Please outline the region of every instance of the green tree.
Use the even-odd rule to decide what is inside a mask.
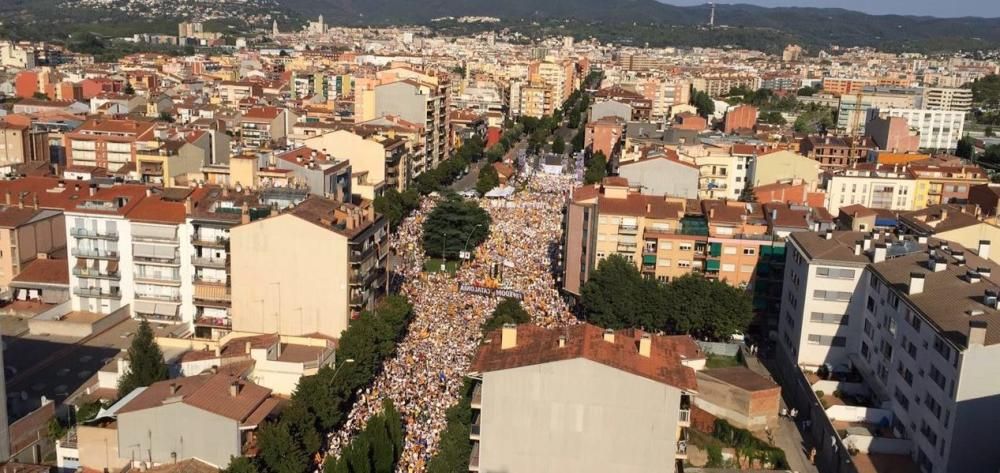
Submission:
[[[162,121],[170,123],[174,123],[175,119],[173,115],[168,112],[164,111],[159,113],[158,118],[161,122]]]
[[[798,96],[811,96],[815,95],[818,91],[817,87],[810,86],[806,86],[799,89],[796,94]]]
[[[491,164],[490,164],[483,167],[480,171],[475,187],[476,191],[481,195],[484,195],[491,190],[499,185],[500,181],[498,173],[495,167]]]
[[[762,112],[758,119],[759,122],[768,124],[777,125],[785,125],[787,122],[781,113],[777,111],[771,111],[767,112]]]
[[[715,113],[715,105],[713,100],[705,91],[696,91],[691,98],[691,104],[695,106],[699,115],[706,118]]]
[[[643,279],[634,263],[617,254],[613,254],[601,261],[581,290],[581,299],[587,321],[605,328],[619,329],[630,327],[643,328],[647,330],[657,330],[663,323],[660,311],[660,290],[656,281]]]
[[[964,136],[958,141],[955,154],[959,157],[967,159],[972,159],[974,156],[974,140],[968,136]]]
[[[455,194],[451,194],[438,204],[428,216],[424,224],[423,245],[425,253],[429,256],[438,258],[457,257],[460,251],[476,247],[486,239],[491,221],[490,215],[473,200],[464,200]]]
[[[561,135],[556,135],[553,140],[551,147],[552,152],[557,154],[561,154],[565,153],[566,145],[565,141]]]
[[[470,428],[472,420],[471,397],[474,385],[466,378],[461,391],[463,395],[459,402],[446,411],[446,429],[441,433],[438,451],[427,464],[427,473],[453,473],[467,470],[472,448],[470,440]]]
[[[310,455],[302,449],[293,436],[285,422],[280,421],[276,423],[271,422],[265,423],[258,429],[258,438],[260,447],[259,458],[265,470],[274,473],[302,473],[307,471]]]
[[[222,473],[258,473],[259,470],[253,460],[247,457],[231,457],[229,465],[224,469],[221,470]]]
[[[592,184],[601,182],[607,175],[607,159],[601,150],[591,156],[585,163],[584,179],[586,184]]]
[[[32,96],[32,98],[36,99],[37,100],[49,101],[50,100],[49,96],[46,93],[38,91],[40,92],[34,92]]]
[[[140,323],[135,335],[127,352],[129,364],[128,371],[119,379],[118,392],[120,396],[124,396],[136,388],[143,387],[168,378],[169,374],[167,367],[164,361],[162,351],[155,341],[152,330],[147,320],[143,319]]]
[[[991,126],[987,126],[984,131],[984,135],[987,137],[994,137],[996,136],[994,131],[992,127]]]
[[[132,82],[126,81],[125,85],[123,89],[123,93],[126,95],[135,95],[135,90],[131,83]]]
[[[746,330],[752,318],[752,302],[750,294],[723,281],[711,280],[695,274],[690,274],[675,279],[666,285],[662,308],[668,314],[665,318],[666,324],[661,328],[670,333],[686,333],[715,340],[725,340],[734,333],[741,333]]]
[[[584,149],[585,141],[585,130],[581,128],[577,132],[571,140],[571,144],[574,152],[579,152]]]
[[[969,87],[972,91],[974,101],[982,107],[988,109],[994,110],[1000,107],[1000,76],[991,74],[976,80],[971,83]]]
[[[531,317],[523,308],[519,300],[507,298],[498,304],[488,320],[483,327],[483,332],[488,332],[500,328],[506,324],[521,324],[531,322]]]

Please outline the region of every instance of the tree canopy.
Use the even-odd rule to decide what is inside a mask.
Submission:
[[[498,173],[495,167],[491,164],[488,164],[480,170],[477,181],[475,186],[476,190],[480,195],[484,195],[491,190],[499,185],[500,181]]]
[[[691,105],[695,106],[699,115],[705,118],[707,118],[715,113],[715,106],[714,101],[705,91],[695,91],[691,96]]]
[[[432,257],[443,258],[456,258],[462,250],[475,248],[487,238],[491,219],[489,214],[478,205],[475,201],[462,199],[459,195],[451,194],[444,198],[428,216],[424,224],[423,245],[426,254]]]
[[[521,324],[530,322],[530,316],[523,308],[519,300],[507,298],[499,303],[483,327],[483,332],[488,332],[500,328],[506,324]]]
[[[557,154],[561,154],[565,153],[566,145],[565,141],[562,136],[557,134],[553,139],[551,147],[551,151]]]
[[[592,184],[601,182],[607,175],[607,160],[603,152],[598,151],[585,161],[584,180],[586,184]]]
[[[745,331],[752,318],[751,297],[747,292],[721,281],[709,280],[696,273],[677,278],[666,284],[643,278],[634,264],[618,254],[603,259],[580,291],[587,321],[606,328],[638,328],[649,331],[662,331],[669,334],[685,334],[717,340],[724,340],[734,333]]]
[[[392,473],[402,453],[403,445],[403,420],[390,399],[383,402],[383,411],[370,418],[365,427],[342,451],[340,457],[335,459],[328,459],[324,466],[324,473],[351,473],[355,472]]]
[[[445,430],[441,433],[438,451],[427,464],[427,473],[447,473],[462,472],[467,470],[472,449],[472,445],[470,441],[470,428],[472,420],[471,397],[473,390],[473,384],[467,378],[461,391],[463,395],[458,404],[454,405],[446,411],[447,424]]]
[[[143,319],[140,324],[128,350],[129,369],[120,379],[118,385],[118,392],[120,396],[124,396],[139,387],[148,386],[158,381],[168,379],[169,373],[160,347],[156,344],[152,330],[147,320]]]

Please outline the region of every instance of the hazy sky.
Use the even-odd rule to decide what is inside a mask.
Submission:
[[[948,1],[936,0],[748,0],[728,1],[722,0],[718,3],[744,3],[767,6],[835,7],[875,14],[893,14],[924,15],[942,17],[957,17],[966,16],[989,17],[1000,17],[1000,0],[952,0]],[[708,0],[660,0],[664,3],[679,5],[696,5],[708,3]]]

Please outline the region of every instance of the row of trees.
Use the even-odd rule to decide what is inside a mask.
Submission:
[[[677,278],[666,284],[642,277],[634,263],[619,255],[612,255],[602,261],[582,289],[582,303],[586,318],[589,322],[609,329],[638,328],[649,331],[660,331],[670,334],[689,334],[696,337],[714,340],[727,340],[732,334],[744,332],[752,320],[752,302],[749,294],[722,281],[709,280],[697,274],[691,274]]]
[[[250,473],[258,471],[281,473],[303,473],[313,469],[313,461],[324,449],[324,434],[332,431],[343,422],[346,413],[354,401],[355,393],[371,383],[385,359],[392,355],[398,342],[404,334],[413,310],[404,296],[392,295],[386,298],[373,313],[363,313],[361,317],[350,324],[341,337],[337,351],[338,367],[323,367],[316,375],[302,378],[278,421],[263,424],[258,432],[259,455],[252,459],[235,459],[228,469],[229,473]],[[395,429],[388,423],[398,421],[389,414],[385,414],[386,429]]]
[[[585,162],[584,180],[586,184],[593,184],[601,182],[607,175],[607,170],[608,162],[606,157],[602,151],[597,151],[587,158]]]

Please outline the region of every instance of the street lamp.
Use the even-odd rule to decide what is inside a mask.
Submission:
[[[332,387],[333,381],[334,381],[336,376],[344,365],[354,363],[355,361],[354,359],[348,358],[343,361],[340,365],[336,367],[333,374],[330,379],[329,383]]]
[[[466,241],[464,245],[463,252],[463,253],[467,253],[467,248],[470,241],[477,228],[482,227],[485,225],[481,223],[479,223],[474,226],[470,231]]]

